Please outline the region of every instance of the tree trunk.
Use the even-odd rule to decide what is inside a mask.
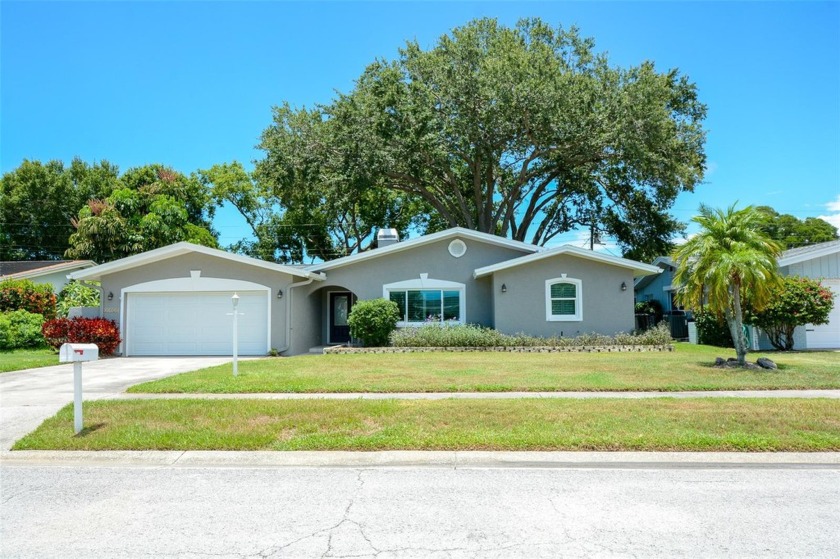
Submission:
[[[747,342],[743,327],[743,315],[740,296],[740,282],[737,278],[733,281],[732,293],[733,310],[727,313],[726,319],[729,326],[736,352],[738,363],[742,367],[746,366]]]

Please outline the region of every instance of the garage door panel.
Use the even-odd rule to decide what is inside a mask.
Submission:
[[[182,293],[128,293],[126,331],[128,355],[232,355],[232,316],[231,293],[219,292],[186,292]],[[240,292],[239,315],[239,354],[244,355],[265,355],[267,351],[267,338],[268,304],[265,292]]]

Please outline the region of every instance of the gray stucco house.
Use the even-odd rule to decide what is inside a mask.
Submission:
[[[347,317],[355,301],[383,297],[396,302],[402,314],[399,328],[429,323],[476,323],[510,333],[573,336],[588,332],[611,334],[634,329],[633,278],[661,272],[658,267],[565,245],[548,249],[466,229],[455,228],[392,244],[327,262],[304,266],[281,265],[187,243],[179,243],[70,274],[74,280],[101,280],[103,316],[118,321],[124,340],[120,351],[125,355],[222,355],[231,354],[231,295],[239,294],[240,354],[263,355],[273,348],[289,356],[308,352],[310,348],[349,342]]]
[[[819,280],[822,285],[831,289],[835,297],[835,303],[827,325],[807,325],[797,328],[794,335],[795,349],[840,349],[840,240],[836,240],[787,250],[781,256],[778,261],[779,271],[784,276],[794,275]],[[663,270],[659,275],[649,275],[637,278],[634,287],[637,302],[658,299],[666,312],[676,309],[673,299],[675,288],[672,281],[676,265],[671,258],[663,256],[655,259],[653,264]],[[757,330],[751,343],[755,349],[773,349],[766,336]]]

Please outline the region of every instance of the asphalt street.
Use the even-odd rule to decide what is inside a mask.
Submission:
[[[140,467],[7,465],[1,470],[2,518],[0,525],[0,555],[4,557],[122,557],[374,557],[378,558],[417,557],[449,558],[474,557],[840,557],[840,467],[754,468],[670,468],[656,465],[607,468],[475,468],[429,467],[364,468],[232,467]]]

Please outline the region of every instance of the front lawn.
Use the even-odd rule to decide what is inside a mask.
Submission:
[[[47,366],[59,364],[58,359],[58,354],[50,348],[40,348],[36,349],[20,349],[4,351],[0,351],[0,373]]]
[[[328,355],[305,355],[287,358],[267,359],[239,362],[239,377],[232,377],[231,363],[133,386],[128,392],[168,393],[381,392],[546,391],[653,391],[840,388],[840,354],[831,352],[758,353],[749,355],[751,360],[767,354],[779,364],[779,371],[747,371],[715,368],[711,366],[716,356],[734,357],[734,350],[677,343],[675,352],[609,353],[436,353]]]
[[[719,398],[685,399],[660,398],[647,400],[504,399],[500,400],[347,400],[130,400],[85,402],[85,430],[78,436],[73,436],[73,410],[70,404],[14,445],[15,450],[401,450],[528,450],[753,451],[840,451],[840,401],[825,399],[747,400]]]

